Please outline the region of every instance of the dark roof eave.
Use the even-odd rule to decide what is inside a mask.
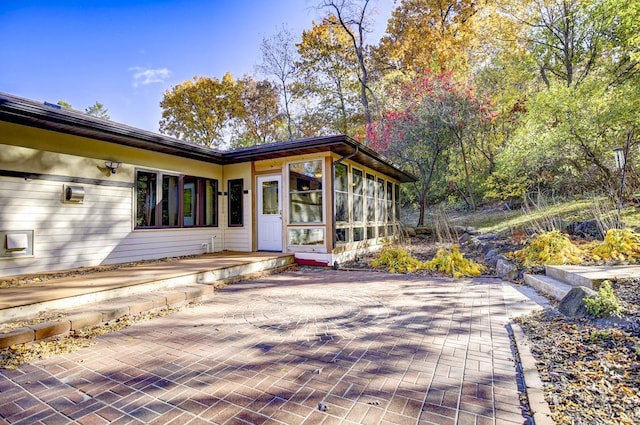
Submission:
[[[11,95],[0,93],[0,120],[13,123],[117,144],[182,157],[218,164],[237,163],[256,160],[278,158],[294,155],[331,151],[345,157],[354,154],[353,159],[402,182],[410,182],[418,180],[413,176],[405,172],[381,155],[345,135],[325,136],[274,143],[224,152],[203,146],[184,142],[173,138],[84,114],[80,112],[61,109]]]
[[[388,159],[345,135],[335,135],[313,138],[296,140],[256,146],[226,153],[229,162],[234,163],[250,160],[261,160],[285,157],[286,156],[329,151],[348,156],[355,153],[353,159],[366,165],[373,169],[395,178],[401,182],[413,182],[418,179],[414,176],[403,171]]]
[[[86,115],[75,111],[59,110],[53,107],[16,97],[0,93],[0,120],[13,123],[77,136],[90,138],[107,142],[193,159],[222,164],[224,160],[222,153],[213,149],[198,145],[186,143],[176,139],[122,124]]]

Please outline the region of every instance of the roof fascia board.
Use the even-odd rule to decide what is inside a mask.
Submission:
[[[32,127],[110,142],[193,159],[222,164],[224,160],[222,152],[202,146],[186,143],[176,139],[106,120],[90,116],[79,112],[66,110],[58,110],[53,107],[5,94],[0,92],[0,120]]]

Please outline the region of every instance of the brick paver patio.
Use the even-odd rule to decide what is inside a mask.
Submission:
[[[304,269],[231,285],[203,304],[157,319],[141,322],[122,331],[98,338],[94,345],[71,354],[54,356],[12,371],[0,370],[0,423],[51,424],[61,423],[256,424],[515,424],[529,423],[521,409],[514,361],[507,328],[509,317],[539,307],[509,283],[491,279],[457,281],[380,273]]]

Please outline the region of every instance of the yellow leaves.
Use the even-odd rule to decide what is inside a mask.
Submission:
[[[432,260],[425,262],[419,260],[415,258],[405,250],[400,248],[388,247],[383,248],[379,257],[371,261],[370,265],[375,268],[383,268],[392,273],[408,273],[425,270],[437,271],[456,278],[472,276],[479,276],[486,270],[485,266],[465,257],[456,245],[452,245],[451,249],[439,248]]]
[[[460,252],[457,246],[453,245],[450,251],[444,248],[438,249],[433,259],[426,263],[426,269],[439,271],[455,278],[459,278],[467,276],[480,276],[486,269],[484,266],[469,259],[464,258],[464,254]]]
[[[587,259],[595,261],[635,262],[640,256],[640,235],[630,229],[610,229],[601,243],[593,242],[582,246],[582,249],[576,246],[569,240],[568,236],[561,233],[557,230],[542,233],[534,236],[524,249],[510,253],[510,257],[522,262],[525,267],[534,267],[544,265],[577,264],[581,264]]]
[[[370,262],[370,265],[375,268],[383,268],[392,273],[407,273],[425,269],[424,263],[415,258],[404,249],[391,247],[384,247],[381,251],[380,256]]]
[[[198,144],[217,147],[223,141],[223,130],[231,118],[241,116],[243,112],[239,88],[231,74],[227,73],[220,82],[217,78],[201,77],[194,77],[193,81],[186,81],[166,91],[160,105],[163,109],[162,118],[160,122],[160,132]]]
[[[381,40],[378,54],[399,62],[401,68],[410,71],[420,71],[426,68],[437,69],[466,69],[468,65],[468,55],[469,49],[475,42],[476,22],[478,3],[470,0],[465,0],[452,3],[442,2],[436,2],[432,0],[400,1],[388,22],[387,33]]]
[[[640,234],[637,233],[630,229],[609,229],[603,242],[593,249],[593,256],[594,260],[598,259],[620,261],[635,261],[636,258],[640,258]]]
[[[535,235],[528,245],[523,249],[515,252],[514,257],[522,262],[527,267],[532,267],[544,265],[579,264],[583,262],[583,252],[570,241],[569,237],[557,230],[553,230]]]

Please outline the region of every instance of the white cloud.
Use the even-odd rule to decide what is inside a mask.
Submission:
[[[133,87],[136,88],[142,85],[147,85],[155,83],[163,83],[171,75],[171,71],[167,68],[153,69],[148,69],[139,66],[131,67],[128,70],[134,72],[133,77]]]

